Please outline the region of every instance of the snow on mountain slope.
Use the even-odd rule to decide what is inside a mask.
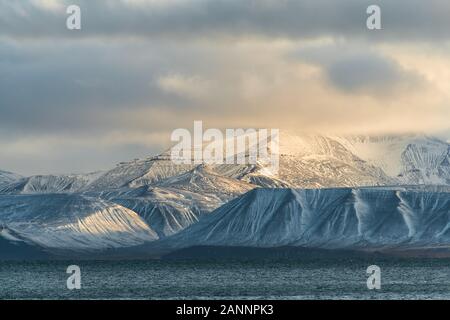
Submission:
[[[204,164],[175,164],[171,159],[171,147],[168,150],[157,156],[141,160],[135,160],[118,164],[116,168],[108,171],[87,187],[84,191],[99,191],[124,187],[133,188],[137,188],[150,185],[156,186],[162,183],[166,186],[170,183],[163,182],[166,180],[178,181],[183,178],[183,175],[196,170],[201,171],[206,167],[208,171],[203,175],[203,179],[213,179],[218,180],[221,175],[223,184],[227,179],[227,189],[233,188],[238,189],[247,183],[259,182],[252,187],[260,186],[273,187],[284,186],[285,184],[277,179],[269,177],[264,174],[266,168],[257,164],[218,164],[205,166]],[[220,145],[224,147],[226,143]],[[232,188],[231,184],[236,184]],[[237,157],[236,153],[233,157]]]
[[[280,136],[280,164],[278,174],[274,175],[267,172],[265,164],[225,164],[209,165],[205,176],[230,178],[228,185],[235,183],[237,189],[242,182],[261,187],[279,187],[314,188],[417,184],[450,185],[450,145],[437,139],[419,135],[379,136],[353,136],[349,137],[316,135],[294,134],[281,131]],[[0,193],[14,194],[78,192],[98,192],[120,188],[136,188],[148,185],[157,185],[166,181],[176,181],[183,178],[178,176],[205,166],[202,165],[176,165],[170,160],[170,149],[161,155],[145,159],[121,163],[115,168],[106,172],[86,175],[35,176],[14,181],[10,178],[3,185],[0,174]]]
[[[84,190],[89,191],[98,191],[125,187],[136,188],[148,185],[157,185],[164,182],[167,178],[176,180],[182,179],[183,174],[188,174],[194,170],[201,170],[206,166],[202,164],[174,164],[166,153],[161,155],[147,159],[121,163],[115,168],[107,172],[91,184]],[[243,184],[238,181],[257,170],[256,165],[246,164],[241,165],[220,164],[216,165],[207,165],[208,170],[207,174],[233,179],[238,185]]]
[[[355,158],[349,161],[345,161],[340,159],[324,156],[309,156],[300,158],[295,156],[281,155],[280,160],[280,168],[278,178],[289,186],[299,188],[319,188],[342,187],[372,186],[397,184],[396,180],[387,176],[381,169],[368,165],[364,161]]]
[[[20,175],[16,174],[6,171],[0,170],[0,186],[11,183],[18,180],[22,178]]]
[[[400,184],[433,184],[450,185],[450,144],[439,139],[422,135],[399,135],[397,136],[365,136],[341,137],[336,139],[357,156],[375,166],[380,168],[390,176],[399,180]]]
[[[91,191],[98,191],[117,188],[126,187],[134,188],[155,183],[167,178],[192,170],[196,166],[192,165],[175,165],[170,159],[166,152],[161,155],[141,160],[136,160],[129,162],[123,162],[117,165],[117,167],[106,172],[90,185],[86,190]]]
[[[201,165],[188,172],[164,180],[157,185],[159,186],[169,188],[174,188],[187,191],[194,192],[199,194],[218,197],[220,200],[225,201],[242,194],[254,188],[255,186],[243,181],[220,175],[215,172],[213,168]]]
[[[104,198],[128,208],[139,214],[161,238],[174,234],[195,223],[204,215],[212,211],[228,201],[254,188],[255,186],[235,179],[219,176],[202,165],[190,171],[162,181],[154,186],[144,186],[133,189],[126,188],[100,193],[100,197]]]
[[[254,188],[255,186],[235,179],[219,176],[204,166],[200,166],[190,171],[167,179],[159,183],[147,193],[145,197],[114,198],[113,201],[121,204],[133,210],[141,215],[147,222],[151,226],[157,231],[160,237],[168,236],[174,234],[195,223],[204,215],[212,211],[228,201]]]
[[[339,141],[333,137],[329,136],[313,135],[294,135],[283,131],[280,135],[280,168],[278,178],[289,186],[299,188],[353,187],[358,186],[371,186],[396,184],[397,180],[386,175],[383,170],[367,162],[350,151]]]
[[[7,228],[3,226],[0,226],[0,237],[7,240],[11,242],[22,242],[24,241],[17,237],[16,237],[12,231]]]
[[[255,166],[251,165],[215,165],[211,166],[199,165],[176,165],[164,154],[157,157],[120,164],[117,168],[109,171],[84,189],[84,193],[95,195],[121,205],[139,214],[156,233],[161,238],[172,235],[197,222],[204,215],[211,212],[228,201],[258,186],[241,180],[253,171]],[[272,180],[268,179],[267,184],[273,186]]]
[[[170,188],[165,188],[145,186],[134,189],[127,188],[105,192],[99,196],[103,198],[127,208],[137,213],[157,234],[161,238],[174,234],[197,222],[204,215],[211,212],[223,204],[223,201],[216,196],[211,196]]]
[[[406,191],[378,188],[368,188],[354,189],[335,189],[298,190],[294,189],[255,189],[219,208],[196,224],[169,238],[153,243],[149,248],[161,248],[169,250],[193,246],[239,246],[262,247],[296,246],[320,248],[344,248],[361,249],[443,247],[450,248],[450,193]]]
[[[26,242],[14,237],[11,233],[11,231],[0,226],[0,260],[17,260],[21,261],[30,260],[41,260],[52,259],[51,255],[44,251],[44,249],[40,247]]]
[[[230,178],[247,182],[255,186],[268,187],[297,187],[310,188],[351,186],[374,185],[387,185],[394,184],[398,181],[386,175],[383,170],[365,162],[344,147],[341,143],[330,137],[315,135],[292,135],[283,131],[280,136],[280,169],[278,175],[267,174],[266,166],[259,164],[240,164],[232,165],[226,164],[208,165],[209,174],[216,174],[226,178]],[[117,176],[121,176],[122,181],[121,185],[132,187],[158,183],[200,167],[200,165],[175,165],[170,161],[169,152],[150,160],[124,164],[126,171],[121,166]],[[130,168],[134,175],[123,180],[123,171],[127,177]],[[114,170],[110,173],[115,176],[117,172]]]
[[[23,178],[2,186],[0,186],[0,194],[37,194],[60,193],[71,193],[80,191],[98,178],[101,173],[97,172],[98,173],[65,175],[40,175]]]
[[[22,195],[0,196],[0,224],[2,228],[14,233],[16,238],[25,239],[29,242],[46,248],[72,250],[93,250],[126,247],[157,239],[156,233],[134,212],[119,205],[104,200],[77,195],[61,194],[53,194],[49,195]]]
[[[295,134],[287,132],[280,132],[280,168],[278,178],[292,187],[305,188],[344,187],[415,184],[450,185],[450,144],[438,139],[422,135],[368,136],[338,136]]]
[[[228,188],[235,183],[238,190],[242,180],[255,186],[270,187],[289,187],[310,188],[412,184],[449,184],[449,145],[439,140],[422,136],[395,136],[365,137],[359,136],[347,137],[312,135],[296,135],[281,131],[280,140],[280,170],[278,176],[268,175],[263,164],[223,164],[207,166],[208,171],[204,173],[203,178],[209,176],[217,181],[219,175],[227,180]],[[119,164],[116,168],[102,173],[84,175],[36,176],[22,179],[13,183],[0,187],[0,193],[25,193],[98,192],[120,188],[137,188],[141,186],[162,184],[166,187],[175,182],[183,179],[183,175],[194,170],[202,170],[203,165],[175,165],[170,159],[170,150],[158,156]]]
[[[449,144],[433,138],[421,136],[347,137],[311,135],[295,135],[280,132],[280,168],[278,176],[267,170],[264,164],[174,165],[166,152],[159,156],[120,164],[114,169],[101,173],[82,175],[50,175],[24,178],[0,171],[0,237],[9,243],[16,239],[47,248],[75,250],[98,250],[110,248],[125,248],[160,239],[157,243],[170,248],[193,245],[273,246],[288,245],[334,248],[368,248],[388,246],[436,246],[448,244],[447,218],[450,208],[448,199],[450,182]],[[379,186],[370,188],[348,189],[328,189],[332,187],[356,187]],[[251,191],[259,187],[278,188]],[[309,188],[317,190],[296,190]]]

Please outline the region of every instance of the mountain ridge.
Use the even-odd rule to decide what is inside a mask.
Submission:
[[[268,170],[263,163],[250,164],[176,165],[171,162],[168,151],[158,156],[121,163],[111,170],[83,175],[51,175],[24,177],[8,173],[6,182],[0,185],[0,237],[3,241],[14,242],[14,237],[50,250],[98,252],[104,250],[127,250],[141,246],[158,251],[159,244],[166,245],[165,249],[180,249],[177,243],[193,245],[283,246],[288,245],[332,248],[336,247],[367,248],[406,245],[395,238],[406,240],[422,232],[425,242],[416,241],[412,245],[446,245],[446,232],[443,228],[428,239],[420,224],[425,221],[429,227],[437,228],[422,218],[428,210],[443,209],[435,215],[446,227],[447,223],[442,212],[449,209],[450,171],[449,144],[438,139],[420,135],[371,137],[366,136],[282,135],[280,141],[280,169],[277,176]],[[204,225],[232,205],[236,206],[224,217],[236,215],[236,222],[218,223],[209,229]],[[381,225],[372,222],[356,223],[364,216],[371,216],[377,212]],[[238,233],[230,239],[225,237],[224,230],[238,231],[243,226],[249,227],[243,234]],[[384,230],[387,243],[375,238],[377,228]],[[333,222],[333,236],[324,233],[323,228]],[[251,196],[269,192],[255,204]],[[378,208],[383,207],[393,216],[380,215]],[[239,221],[251,212],[253,219]],[[253,239],[246,238],[254,231],[258,233]],[[308,217],[315,217],[317,222],[310,224]],[[329,219],[317,219],[320,212]],[[358,237],[362,233],[370,235],[368,239]],[[203,231],[203,235],[193,232],[199,228]],[[419,198],[410,199],[411,195],[421,194]],[[388,225],[399,226],[393,232]],[[310,226],[306,232],[302,227],[306,225]],[[295,223],[300,216],[303,222]],[[262,237],[272,233],[272,238]],[[346,225],[341,219],[348,219]]]
[[[295,135],[282,133],[280,137],[280,169],[278,175],[274,176],[266,173],[264,165],[252,164],[230,165],[208,165],[209,173],[246,182],[256,186],[271,187],[310,188],[419,184],[444,185],[450,184],[450,144],[439,139],[422,135],[380,136],[337,136],[315,135]],[[0,193],[48,193],[93,192],[126,187],[131,188],[162,183],[166,180],[199,168],[203,165],[175,165],[170,161],[169,150],[159,156],[119,163],[115,168],[106,171],[87,174],[71,175],[44,175],[13,179],[0,184]]]
[[[425,192],[405,190],[384,189],[380,187],[375,189],[370,188],[314,189],[307,190],[283,189],[254,189],[217,209],[198,223],[169,238],[154,242],[149,246],[150,250],[165,250],[169,251],[198,246],[227,246],[268,248],[290,246],[330,249],[376,250],[435,248],[449,248],[450,234],[448,211],[450,207],[450,192]]]

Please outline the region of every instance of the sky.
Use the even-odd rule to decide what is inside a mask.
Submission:
[[[208,128],[278,128],[282,130],[337,134],[396,134],[418,132],[450,139],[450,4],[448,0],[342,0],[25,0],[0,0],[0,169],[27,175],[35,174],[88,172],[112,167],[119,162],[153,155],[169,147],[171,132],[178,128],[192,129],[194,120],[201,120]],[[66,8],[73,3],[81,8],[82,30],[66,30]],[[366,8],[374,3],[381,7],[382,30],[368,30]]]

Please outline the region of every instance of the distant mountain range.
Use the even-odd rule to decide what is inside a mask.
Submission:
[[[382,136],[340,136],[298,135],[282,133],[280,137],[280,169],[278,175],[269,174],[264,165],[174,165],[170,160],[168,151],[158,156],[121,163],[111,170],[87,174],[61,175],[45,175],[25,177],[0,170],[0,235],[4,242],[36,246],[48,252],[94,252],[142,246],[149,253],[201,245],[273,247],[288,245],[327,248],[374,248],[396,246],[413,247],[423,246],[440,247],[450,244],[447,237],[448,214],[450,210],[450,144],[438,139],[422,135]]]

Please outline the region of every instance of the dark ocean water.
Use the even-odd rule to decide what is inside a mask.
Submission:
[[[339,260],[315,261],[279,261],[273,260],[259,261],[87,261],[75,262],[71,261],[41,262],[0,262],[0,299],[450,299],[450,260],[443,259],[429,260],[383,260],[377,261]],[[81,269],[81,290],[68,290],[66,284],[68,276],[66,272],[67,266],[77,264]],[[381,290],[368,290],[366,268],[372,264],[377,264],[381,269]]]

